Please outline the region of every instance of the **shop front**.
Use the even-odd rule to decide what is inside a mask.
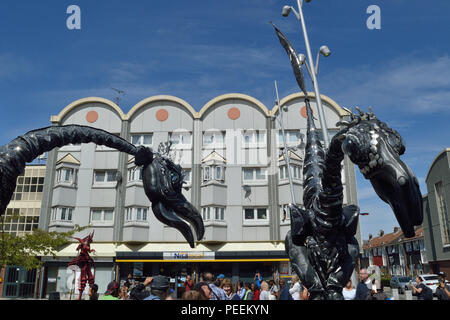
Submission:
[[[183,284],[188,274],[197,282],[200,281],[201,275],[205,272],[210,272],[215,276],[222,274],[235,284],[239,281],[248,282],[254,282],[255,273],[259,271],[266,280],[277,278],[289,274],[289,261],[284,250],[284,245],[274,245],[270,243],[256,243],[243,245],[239,243],[223,243],[225,244],[208,246],[201,244],[194,249],[186,248],[179,248],[175,250],[174,246],[158,246],[165,251],[149,251],[159,247],[149,244],[137,250],[130,250],[122,251],[118,248],[115,261],[118,268],[119,281],[123,281],[127,278],[128,274],[132,274],[134,279],[142,282],[146,277],[160,274],[169,277],[173,288],[179,298],[184,290]],[[253,248],[257,250],[248,251]]]

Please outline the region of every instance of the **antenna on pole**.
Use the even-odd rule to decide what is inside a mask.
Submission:
[[[125,95],[125,91],[118,89],[112,88],[111,86],[111,89],[117,92],[117,95],[115,99],[116,104],[119,105],[120,99],[120,95]]]

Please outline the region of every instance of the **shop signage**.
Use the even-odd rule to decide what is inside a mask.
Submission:
[[[215,253],[213,252],[185,252],[182,251],[178,252],[164,252],[163,255],[163,259],[166,260],[214,260],[215,258]]]

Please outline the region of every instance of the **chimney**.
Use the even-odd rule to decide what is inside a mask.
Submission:
[[[400,228],[396,226],[395,228],[394,226],[394,233],[397,233],[399,229]]]
[[[381,231],[380,229],[379,234],[380,237],[384,235],[384,231],[382,229]]]

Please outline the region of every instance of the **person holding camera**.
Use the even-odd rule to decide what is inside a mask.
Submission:
[[[440,272],[439,275],[440,276],[438,288],[437,286],[436,291],[435,293],[439,301],[440,300],[450,300],[450,287],[446,282],[446,275],[444,272]]]
[[[260,289],[262,281],[263,281],[263,278],[260,272],[258,271],[260,270],[256,270],[256,272],[254,278],[254,282],[255,280],[258,288],[259,289]]]

